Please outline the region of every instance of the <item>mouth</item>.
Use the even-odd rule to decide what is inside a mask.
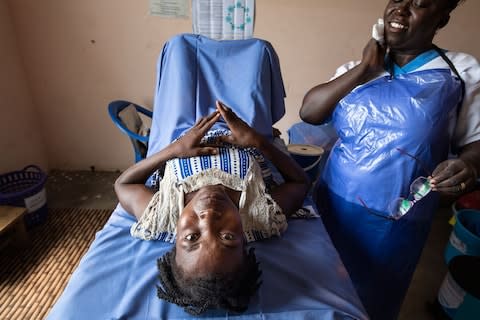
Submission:
[[[389,24],[392,31],[404,31],[408,30],[408,26],[405,25],[401,23],[393,21],[389,22]]]

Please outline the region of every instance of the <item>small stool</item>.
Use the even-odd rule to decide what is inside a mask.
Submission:
[[[0,248],[4,247],[14,240],[13,245],[20,247],[25,247],[29,245],[29,238],[25,228],[24,219],[24,215],[27,211],[27,209],[22,207],[4,206],[0,206]]]

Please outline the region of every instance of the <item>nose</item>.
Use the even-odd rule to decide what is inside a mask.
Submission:
[[[397,6],[395,11],[396,11],[400,14],[407,14],[409,7],[410,9],[411,1],[404,1],[400,3]]]

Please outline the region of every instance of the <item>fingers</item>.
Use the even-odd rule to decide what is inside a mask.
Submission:
[[[221,102],[217,100],[216,103],[217,109],[226,123],[230,130],[233,130],[234,128],[234,120],[235,120],[233,112]]]
[[[195,127],[199,130],[204,133],[210,129],[218,120],[220,116],[220,112],[216,111],[205,117],[200,118],[195,125]]]
[[[229,135],[225,136],[222,136],[218,137],[218,141],[223,142],[229,143],[231,144],[235,144],[235,140],[233,136]]]
[[[237,116],[233,111],[232,109],[228,107],[223,103],[218,100],[216,102],[217,109],[220,113],[226,122],[232,121],[236,119],[237,117]]]
[[[218,153],[218,148],[214,147],[202,147],[197,149],[197,155],[214,155]]]
[[[223,111],[227,112],[231,109],[229,108],[222,102],[218,100],[216,100],[216,105],[218,110],[220,111],[224,110]]]
[[[467,168],[463,162],[463,161],[456,159],[450,159],[452,160],[447,160],[439,164],[435,169],[432,174],[431,183],[435,185],[449,186],[459,184],[458,179],[465,175],[464,179],[468,177],[466,173]]]
[[[468,179],[466,180],[454,185],[444,186],[446,185],[440,185],[432,186],[432,190],[438,192],[445,194],[454,195],[459,195],[465,192],[466,191],[471,189],[471,186],[475,184],[475,181],[471,180],[472,179]]]
[[[452,159],[443,162],[437,166],[433,173],[430,181],[432,188],[432,190],[444,193],[453,194],[458,194],[463,192],[476,182],[472,178],[471,170],[462,159]]]
[[[227,124],[228,127],[233,131],[244,130],[247,126],[250,130],[252,128],[243,120],[230,108],[221,102],[217,100],[217,109],[220,113]]]
[[[216,104],[217,110],[222,116],[225,120],[226,121],[225,117],[227,112],[228,112],[228,108],[221,102],[218,100],[216,100]]]
[[[208,155],[215,155],[219,153],[218,149],[217,147],[205,146],[195,146],[193,147],[189,147],[183,150],[184,151],[180,153],[176,156],[180,158],[185,158],[201,156]]]

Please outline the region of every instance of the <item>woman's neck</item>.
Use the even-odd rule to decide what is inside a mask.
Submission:
[[[390,59],[396,64],[401,67],[405,66],[407,64],[413,60],[421,54],[432,49],[433,49],[433,44],[430,44],[430,45],[420,49],[410,50],[400,50],[390,49],[388,54],[389,54]]]

